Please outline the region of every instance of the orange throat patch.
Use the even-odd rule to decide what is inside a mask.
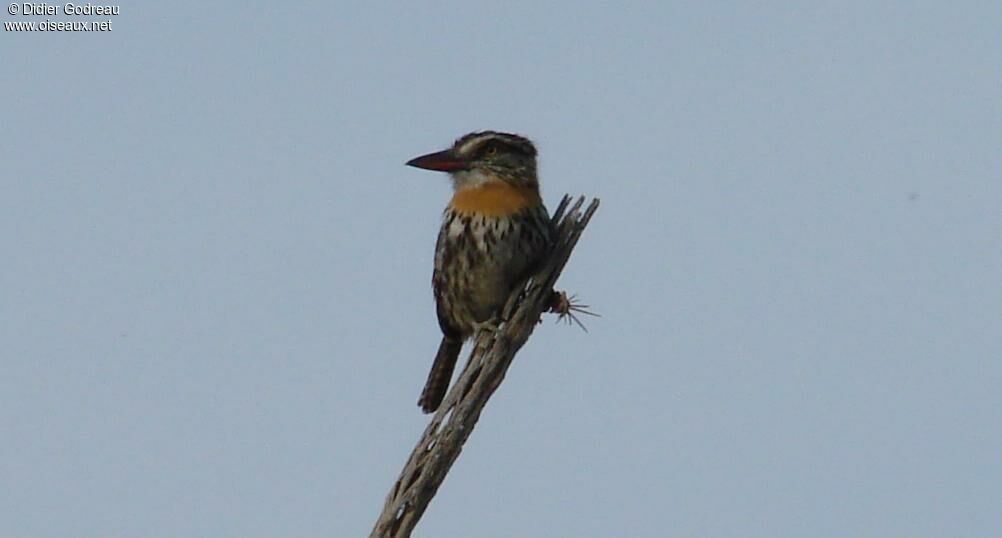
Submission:
[[[487,182],[475,187],[463,188],[455,192],[449,204],[453,210],[462,213],[482,214],[492,216],[498,216],[516,213],[522,209],[540,204],[541,200],[537,189],[530,187],[517,187],[501,180]]]

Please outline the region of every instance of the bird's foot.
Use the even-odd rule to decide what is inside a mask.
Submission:
[[[482,322],[476,322],[473,324],[474,332],[475,333],[482,331],[486,331],[492,334],[499,332],[499,323],[494,319],[490,319]]]

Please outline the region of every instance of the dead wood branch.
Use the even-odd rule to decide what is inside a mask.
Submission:
[[[584,197],[578,198],[572,205],[570,196],[565,196],[552,217],[557,229],[557,240],[549,261],[510,297],[502,316],[503,320],[497,333],[482,331],[477,337],[469,361],[425,430],[388,495],[382,512],[369,538],[405,538],[409,536],[432,499],[474,428],[487,401],[501,383],[515,355],[531,335],[542,313],[549,308],[554,286],[581,234],[600,204],[595,198],[582,213]]]

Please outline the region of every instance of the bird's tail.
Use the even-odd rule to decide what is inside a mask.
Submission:
[[[462,347],[462,340],[447,337],[443,337],[439,348],[418,403],[424,413],[431,413],[436,411],[444,398],[450,383],[453,371]]]

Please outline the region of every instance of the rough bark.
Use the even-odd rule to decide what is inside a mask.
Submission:
[[[554,286],[581,234],[600,204],[595,198],[582,213],[585,197],[579,197],[572,205],[570,196],[564,196],[552,218],[557,230],[557,241],[548,262],[509,298],[502,316],[503,321],[495,334],[482,330],[477,337],[469,361],[427,426],[386,498],[384,507],[369,538],[404,538],[409,536],[461,451],[463,445],[472,432],[489,398],[501,383],[515,355],[531,335],[542,313],[549,308]]]

